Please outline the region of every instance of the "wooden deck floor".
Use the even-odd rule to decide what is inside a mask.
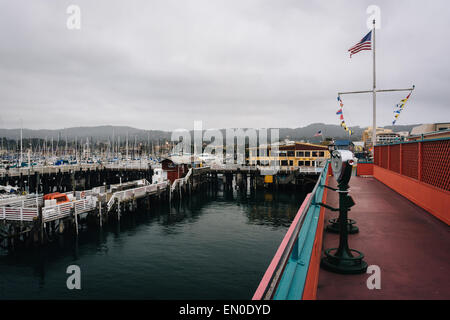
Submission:
[[[349,213],[349,217],[356,220],[361,233],[349,235],[349,247],[361,251],[365,254],[365,260],[369,265],[378,265],[381,270],[381,290],[369,290],[366,284],[369,274],[353,275],[339,275],[320,269],[317,295],[317,299],[450,299],[450,227],[372,177],[370,178],[352,177],[350,192],[356,204]],[[324,243],[323,248],[338,247],[338,235],[324,232]],[[329,191],[327,203],[333,206],[338,206],[338,193]],[[325,218],[325,226],[330,218],[334,218],[338,215],[326,209]],[[334,179],[330,179],[331,185],[336,185]]]

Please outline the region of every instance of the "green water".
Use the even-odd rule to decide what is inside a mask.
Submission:
[[[275,193],[260,191],[255,194],[227,194],[219,192],[203,192],[171,208],[167,206],[154,206],[149,210],[140,209],[132,215],[123,216],[120,223],[112,221],[101,230],[95,226],[84,226],[77,240],[70,236],[63,239],[55,238],[52,243],[43,248],[24,249],[11,253],[0,251],[0,299],[251,299],[254,292],[305,196],[299,191],[282,191]],[[66,284],[67,277],[66,269],[69,265],[78,265],[81,270],[81,290],[68,290]]]

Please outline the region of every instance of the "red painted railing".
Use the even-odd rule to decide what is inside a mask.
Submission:
[[[427,143],[422,143],[421,175],[421,181],[445,190],[450,191],[450,140],[441,140]]]
[[[374,159],[373,174],[375,178],[406,198],[435,216],[450,226],[450,138],[446,139],[426,140],[402,143],[398,144],[376,146]]]
[[[392,145],[387,145],[375,146],[375,153],[374,164],[383,168],[417,180],[443,190],[450,191],[450,139],[443,139],[441,140],[426,140],[408,143],[404,143]]]

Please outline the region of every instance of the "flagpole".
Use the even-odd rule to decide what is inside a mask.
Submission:
[[[372,139],[372,143],[373,147],[375,146],[376,142],[376,54],[375,49],[376,51],[375,32],[375,18],[373,21],[373,28],[372,32],[373,42],[373,118]]]

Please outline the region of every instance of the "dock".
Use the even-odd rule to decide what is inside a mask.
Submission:
[[[151,197],[155,197],[160,201],[168,198],[170,184],[166,182],[151,184],[144,179],[114,185],[97,187],[93,189],[64,193],[74,199],[70,201],[58,204],[44,205],[43,194],[7,198],[0,201],[0,244],[6,239],[8,243],[2,247],[14,248],[16,241],[28,244],[35,242],[44,244],[49,235],[62,234],[67,228],[72,229],[77,236],[80,220],[89,218],[97,222],[100,227],[112,217],[120,221],[121,213],[134,210],[137,206],[137,201],[143,199],[149,201]]]
[[[0,245],[10,248],[17,243],[37,243],[44,244],[49,235],[62,234],[68,229],[78,235],[80,222],[89,220],[101,227],[111,219],[120,221],[121,215],[135,211],[139,202],[143,202],[148,207],[150,202],[163,202],[170,203],[184,199],[206,186],[217,187],[220,180],[227,191],[236,190],[244,192],[266,186],[265,175],[273,175],[273,183],[268,184],[276,188],[288,185],[304,189],[315,184],[324,168],[280,168],[274,171],[264,167],[233,165],[219,165],[190,168],[185,176],[169,181],[152,183],[153,168],[147,163],[135,163],[130,165],[68,165],[44,167],[37,167],[3,170],[0,174],[0,182],[18,187],[21,191],[26,188],[35,193],[21,196],[5,197],[0,199]],[[44,202],[43,195],[57,191],[71,198],[69,202],[49,205]]]

